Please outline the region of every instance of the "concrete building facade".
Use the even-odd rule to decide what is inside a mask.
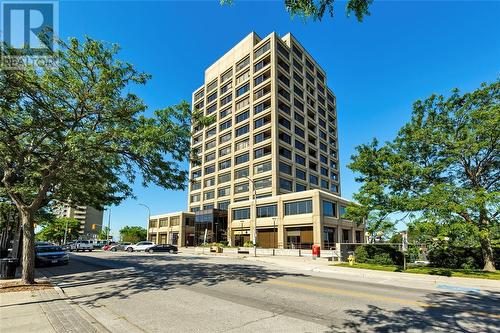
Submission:
[[[79,233],[81,239],[95,239],[99,233],[102,229],[103,225],[103,211],[90,206],[79,206],[73,207],[66,203],[58,205],[54,212],[56,216],[61,217],[76,218],[80,223],[80,228]]]
[[[326,73],[301,44],[290,34],[280,37],[274,32],[263,38],[252,32],[206,70],[203,85],[192,93],[192,108],[216,119],[209,127],[193,125],[192,147],[198,158],[190,164],[190,181],[187,210],[195,215],[195,245],[202,241],[226,241],[234,245],[242,245],[249,240],[263,247],[309,247],[313,244],[329,247],[340,240],[363,242],[364,227],[342,219],[340,211],[349,202],[341,197],[338,143],[336,97],[328,87]],[[329,210],[325,216],[325,207]]]
[[[193,108],[204,111],[205,115],[215,115],[217,120],[213,125],[207,128],[195,127],[191,146],[198,152],[199,161],[191,163],[190,173],[192,180],[189,193],[189,210],[193,212],[212,208],[227,209],[230,203],[252,199],[254,194],[258,198],[314,189],[322,189],[337,195],[341,195],[339,170],[336,103],[334,93],[326,86],[326,75],[323,70],[290,33],[281,38],[274,33],[262,39],[257,34],[251,33],[205,71],[205,85],[193,93]]]
[[[187,212],[174,212],[176,213],[171,213],[152,216],[150,218],[148,228],[148,240],[156,243],[157,244],[171,244],[179,246],[194,246],[194,220],[195,214]]]

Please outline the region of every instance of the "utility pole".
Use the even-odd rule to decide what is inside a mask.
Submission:
[[[144,204],[140,203],[138,205],[145,207],[148,211],[148,215],[146,227],[146,231],[147,229],[148,231],[147,235],[149,235],[149,225],[150,221],[151,211],[149,207],[150,206],[148,206]],[[155,243],[156,243],[159,241],[156,239]],[[149,239],[149,237],[146,238]]]
[[[65,229],[63,244],[64,245],[66,244],[67,238],[68,222],[68,218],[66,218]]]
[[[109,208],[108,211],[108,224],[106,232],[106,244],[109,245],[109,235],[110,231],[111,215],[111,208]]]

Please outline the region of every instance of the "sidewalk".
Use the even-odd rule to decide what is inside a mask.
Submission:
[[[2,333],[23,333],[28,332],[47,333],[74,332],[83,333],[108,332],[105,328],[77,306],[70,304],[67,298],[59,287],[46,287],[43,289],[37,289],[21,291],[4,292],[0,291],[0,325]],[[2,280],[0,286],[5,285],[10,282],[15,280]],[[44,277],[36,281],[47,281]]]
[[[324,274],[331,278],[338,278],[367,283],[372,283],[418,289],[438,291],[451,291],[474,292],[487,291],[500,292],[500,282],[496,280],[454,277],[407,273],[378,271],[374,270],[332,266],[333,263],[322,258],[314,260],[309,256],[300,257],[288,256],[261,256],[224,254],[219,254],[207,253],[203,255],[222,257],[239,258],[250,261],[263,262],[281,267],[302,271]],[[182,252],[189,254],[194,254],[194,250],[182,248]]]

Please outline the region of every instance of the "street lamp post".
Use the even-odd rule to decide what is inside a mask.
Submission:
[[[253,208],[255,218],[254,219],[254,256],[256,256],[256,249],[257,239],[256,220],[256,191],[255,184],[254,180],[253,180],[247,176],[244,176],[252,183],[253,191],[253,196],[254,210]]]
[[[151,211],[149,207],[150,206],[148,206],[144,204],[140,203],[138,205],[145,207],[148,211],[148,217],[146,226],[146,230],[149,230],[149,225],[150,221]]]

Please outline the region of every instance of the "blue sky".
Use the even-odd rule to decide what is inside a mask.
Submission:
[[[375,0],[371,10],[372,15],[359,24],[355,18],[346,18],[344,10],[345,2],[338,2],[335,19],[326,18],[321,22],[304,22],[298,18],[291,19],[284,9],[282,1],[249,1],[235,0],[234,5],[221,7],[218,0],[204,1],[64,1],[60,2],[60,36],[90,37],[120,44],[122,50],[119,57],[154,76],[148,85],[135,90],[153,110],[177,103],[183,99],[190,100],[192,91],[203,83],[204,70],[250,32],[254,31],[263,37],[275,30],[281,36],[291,31],[325,70],[328,76],[328,84],[337,95],[342,195],[348,199],[358,188],[353,175],[346,167],[356,146],[376,137],[383,141],[391,139],[409,118],[413,102],[435,93],[446,94],[455,87],[465,90],[475,89],[482,82],[495,80],[500,73],[500,2],[404,1],[385,1]],[[112,209],[112,228],[114,235],[124,225],[146,225],[147,210],[137,203],[143,203],[151,207],[152,214],[185,210],[187,205],[187,192],[169,191],[153,186],[144,188],[138,183],[134,188],[137,199],[131,199]]]

